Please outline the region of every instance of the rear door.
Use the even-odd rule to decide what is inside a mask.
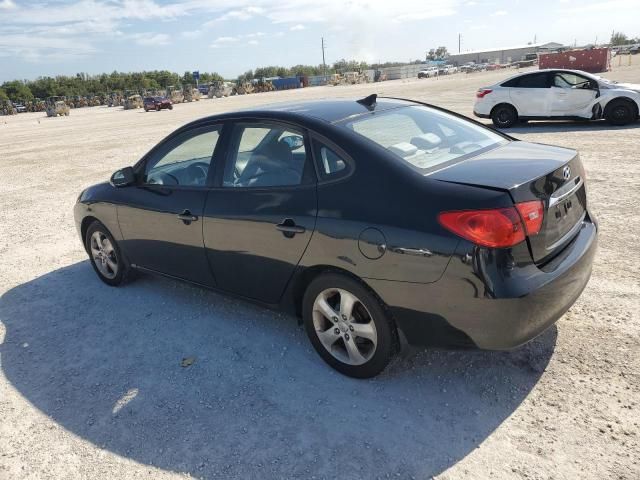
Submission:
[[[302,256],[314,231],[317,212],[316,185],[317,179],[313,165],[306,132],[293,126],[271,122],[236,122],[229,140],[224,170],[216,182],[217,187],[210,191],[204,211],[204,239],[207,255],[219,287],[226,291],[268,303],[277,303]]]
[[[502,85],[509,88],[509,93],[511,101],[518,111],[519,116],[545,117],[550,115],[550,91],[549,76],[547,72],[537,72],[517,77]]]
[[[152,152],[138,173],[139,181],[135,186],[127,187],[127,203],[117,207],[119,225],[124,239],[123,248],[130,261],[137,266],[203,284],[213,286],[215,283],[205,256],[202,231],[203,225],[202,218],[205,201],[208,193],[209,173],[214,167],[213,157],[221,129],[218,124],[186,131],[162,144]]]
[[[578,116],[590,118],[592,105],[597,97],[597,86],[586,77],[570,72],[554,72],[552,81],[551,94],[551,116]]]

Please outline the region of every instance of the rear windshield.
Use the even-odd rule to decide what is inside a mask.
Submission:
[[[426,171],[442,167],[449,163],[490,149],[507,141],[504,137],[478,125],[452,115],[424,106],[407,106],[381,112],[363,115],[343,122],[344,126],[382,146],[416,169]]]

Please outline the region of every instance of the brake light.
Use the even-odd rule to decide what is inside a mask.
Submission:
[[[534,236],[540,232],[542,225],[544,213],[543,202],[537,200],[519,203],[512,207],[493,209],[444,212],[439,214],[438,219],[441,225],[448,230],[480,246],[495,248],[505,248],[513,246],[525,240],[526,235]]]
[[[529,201],[516,204],[516,207],[523,221],[527,235],[531,236],[536,235],[540,232],[543,223],[544,209],[543,202],[539,200],[534,201]]]
[[[517,210],[513,207],[496,209],[444,212],[439,214],[439,222],[446,228],[452,232],[478,245],[493,248],[503,248],[510,247],[519,243],[526,239],[523,225]]]
[[[492,89],[479,89],[476,93],[476,97],[478,98],[482,98],[491,93],[492,91]]]

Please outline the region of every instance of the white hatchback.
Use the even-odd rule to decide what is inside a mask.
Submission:
[[[603,118],[615,125],[624,125],[639,119],[640,103],[640,85],[628,84],[621,84],[579,70],[562,70],[556,69],[523,73],[491,86],[481,88],[477,91],[474,114],[482,118],[491,118],[497,128],[508,128],[520,121],[554,119],[595,120]]]

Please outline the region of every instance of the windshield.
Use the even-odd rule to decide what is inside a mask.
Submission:
[[[492,148],[507,141],[504,137],[478,125],[446,113],[424,106],[408,106],[377,113],[373,113],[343,122],[346,127],[382,146],[416,169],[426,171],[443,166],[451,162]]]

